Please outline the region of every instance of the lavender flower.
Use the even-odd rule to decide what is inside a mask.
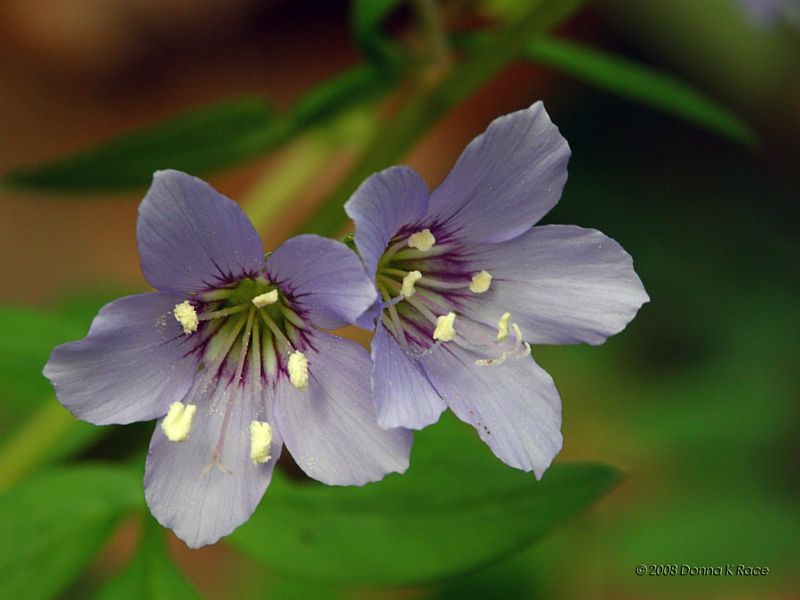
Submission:
[[[631,258],[618,244],[597,231],[571,226],[532,226],[557,203],[567,178],[568,145],[550,120],[541,102],[529,108],[497,119],[467,147],[446,179],[431,195],[417,173],[405,167],[390,168],[366,180],[344,207],[356,225],[355,242],[370,276],[375,279],[384,301],[360,319],[361,326],[371,326],[370,320],[378,317],[371,349],[373,368],[371,379],[379,424],[383,427],[421,428],[435,421],[448,405],[461,420],[471,423],[495,454],[509,465],[542,475],[562,446],[560,398],[550,376],[530,358],[530,343],[602,343],[607,337],[622,330],[648,298],[632,267]]]
[[[742,7],[748,14],[752,21],[760,25],[771,27],[776,26],[779,22],[784,21],[795,28],[800,27],[800,1],[796,0],[738,0]]]
[[[340,327],[355,320],[375,300],[376,292],[357,257],[340,243],[315,236],[299,236],[284,243],[265,260],[259,236],[238,206],[199,180],[177,171],[158,172],[140,208],[137,232],[143,274],[158,291],[119,299],[102,308],[85,339],[56,347],[44,369],[62,403],[79,418],[98,425],[158,419],[146,462],[145,497],[154,516],[193,548],[215,542],[249,518],[266,489],[284,444],[306,474],[326,484],[359,485],[380,479],[388,472],[406,470],[411,440],[409,431],[379,429],[369,397],[369,356],[359,345],[318,330]]]

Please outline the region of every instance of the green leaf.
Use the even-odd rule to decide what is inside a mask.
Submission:
[[[200,597],[169,556],[164,542],[163,531],[148,517],[145,525],[142,540],[132,563],[118,576],[107,583],[97,595],[97,600],[194,600]]]
[[[658,109],[693,123],[728,138],[746,145],[756,145],[757,137],[750,127],[732,112],[709,97],[670,75],[620,57],[568,41],[551,38],[540,38],[530,43],[526,50],[527,57],[536,62],[547,65],[605,90]]]
[[[570,517],[591,505],[617,482],[620,474],[611,467],[587,464],[554,466],[539,483],[532,475],[509,468],[494,457],[466,424],[445,417],[440,423],[417,434],[409,472],[362,488],[340,488],[311,484],[297,484],[277,475],[260,507],[247,524],[233,534],[230,540],[244,551],[280,571],[305,578],[342,583],[404,585],[438,580],[471,570],[527,546]]]
[[[83,326],[73,320],[54,313],[31,309],[30,308],[0,307],[0,394],[6,402],[10,401],[18,406],[38,402],[52,395],[52,388],[42,374],[42,370],[54,346],[83,337],[86,333],[88,323]],[[5,422],[0,425],[1,435],[9,424]]]
[[[106,542],[124,513],[143,504],[140,478],[127,471],[99,465],[68,468],[48,472],[13,489],[0,496],[0,598],[23,598],[31,600],[51,598],[69,582]]]
[[[382,29],[382,23],[385,17],[404,0],[353,0],[351,4],[351,24],[356,41],[369,60],[384,67],[392,68],[397,66],[401,59],[400,53],[391,40],[386,37]]]
[[[149,184],[155,170],[172,168],[194,173],[201,173],[236,164],[259,154],[283,137],[285,133],[264,102],[254,98],[239,98],[186,112],[141,130],[123,135],[85,151],[38,166],[9,172],[3,179],[4,183],[14,186],[64,191],[84,191],[119,190]]]
[[[374,100],[388,90],[395,79],[390,74],[370,65],[362,65],[341,73],[305,93],[292,108],[291,118],[295,127],[301,129],[315,125],[356,104],[363,104]]]
[[[478,89],[510,62],[520,57],[529,42],[565,21],[581,7],[586,0],[536,0],[530,2],[524,17],[504,28],[499,34],[480,38],[463,61],[450,67],[435,81],[420,86],[410,100],[375,132],[359,159],[296,232],[335,236],[346,220],[342,205],[364,180],[374,173],[398,162],[422,135],[450,110]]]

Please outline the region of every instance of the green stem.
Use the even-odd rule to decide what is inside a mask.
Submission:
[[[426,43],[427,50],[428,54],[427,58],[431,64],[436,65],[447,63],[450,57],[448,40],[443,26],[440,9],[436,0],[413,0],[413,5],[422,30],[423,37]]]
[[[75,418],[54,399],[45,403],[0,449],[0,491],[7,489],[33,469],[49,455],[55,442],[65,434],[76,422]]]
[[[539,0],[525,16],[479,47],[458,65],[445,67],[436,79],[417,77],[417,89],[408,102],[379,128],[357,162],[300,229],[301,232],[311,232],[330,236],[336,234],[344,222],[342,204],[364,179],[395,162],[405,154],[423,134],[447,112],[487,81],[513,60],[521,55],[532,40],[556,26],[566,18],[581,4],[583,0]]]
[[[243,202],[243,208],[258,231],[262,230],[278,220],[287,208],[298,196],[335,158],[343,153],[356,153],[362,149],[365,138],[369,138],[376,118],[376,109],[374,105],[368,104],[346,112],[323,124],[318,125],[296,141],[284,152],[279,161],[261,180],[257,182]]]

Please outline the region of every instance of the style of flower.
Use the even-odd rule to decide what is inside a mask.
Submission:
[[[118,299],[100,310],[85,339],[56,347],[43,371],[53,384],[60,402],[79,418],[99,425],[159,419],[149,449],[144,483],[147,502],[154,517],[193,548],[214,542],[250,518],[268,485],[284,444],[305,474],[326,484],[361,485],[407,468],[411,441],[410,431],[379,429],[370,397],[368,354],[359,345],[319,330],[337,328],[354,321],[378,295],[355,254],[338,242],[310,235],[291,238],[265,259],[259,235],[237,205],[200,180],[176,171],[159,171],[139,209],[137,233],[143,274],[157,291]]]
[[[362,327],[377,319],[371,350],[373,365],[371,380],[379,425],[386,428],[403,427],[418,429],[435,422],[448,405],[460,419],[474,426],[484,441],[503,462],[541,476],[562,446],[560,399],[551,377],[530,358],[530,344],[602,343],[607,337],[622,330],[648,298],[625,250],[598,231],[571,226],[532,226],[557,203],[566,180],[569,147],[539,102],[527,109],[499,118],[468,145],[445,180],[431,195],[422,179],[408,167],[394,167],[376,174],[363,183],[344,207],[356,226],[354,243],[384,299],[359,320]]]

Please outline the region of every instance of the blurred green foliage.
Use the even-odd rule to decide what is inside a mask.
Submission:
[[[416,434],[410,470],[361,489],[329,487],[311,483],[293,484],[286,477],[275,476],[265,500],[250,520],[231,537],[232,544],[281,571],[303,579],[386,586],[416,584],[455,576],[497,559],[533,542],[554,527],[591,504],[614,485],[620,476],[614,469],[600,465],[564,465],[551,468],[539,483],[530,474],[508,469],[491,454],[468,426],[447,415],[436,425]]]
[[[345,588],[308,583],[312,578],[342,585],[418,586],[407,594],[434,598],[639,597],[723,597],[744,585],[756,595],[765,588],[759,581],[635,577],[636,564],[714,565],[731,562],[770,566],[772,586],[791,580],[800,555],[796,540],[800,519],[796,505],[796,400],[800,397],[795,350],[800,328],[796,297],[796,236],[788,218],[796,182],[776,178],[774,166],[635,107],[593,97],[567,111],[547,105],[575,151],[565,198],[547,220],[598,227],[631,252],[652,299],[632,328],[600,348],[536,348],[533,353],[554,376],[564,399],[566,455],[623,465],[629,476],[616,493],[589,514],[577,516],[618,481],[617,471],[597,464],[557,464],[541,482],[500,465],[465,425],[449,418],[417,435],[410,473],[359,489],[337,489],[293,480],[279,472],[255,516],[229,539],[232,545],[282,575],[263,586],[276,597],[339,597]],[[581,2],[495,0],[491,12],[508,27],[473,38],[451,64],[429,66],[407,61],[402,44],[386,35],[382,24],[401,1],[353,2],[353,34],[367,61],[308,91],[284,115],[276,115],[262,99],[238,99],[194,110],[64,159],[6,174],[4,184],[57,191],[100,191],[147,185],[154,170],[169,167],[201,173],[237,164],[282,145],[312,127],[323,132],[344,112],[373,105],[401,84],[413,91],[391,119],[373,125],[354,165],[303,229],[331,234],[343,223],[342,203],[363,177],[400,159],[428,128],[508,63],[523,56],[641,104],[648,105],[739,142],[752,143],[754,132],[728,109],[678,79],[626,59],[545,34],[570,16]],[[0,308],[0,482],[18,484],[0,495],[0,597],[48,598],[69,584],[109,538],[124,515],[142,509],[141,479],[126,463],[74,466],[68,460],[102,453],[97,439],[112,430],[75,422],[55,401],[40,371],[54,345],[83,336],[99,306],[113,296],[89,291],[50,312],[19,307]],[[147,518],[140,547],[128,568],[104,585],[100,597],[196,597],[168,556],[160,533]],[[536,545],[531,544],[572,517],[571,525]],[[125,451],[141,464],[140,445]]]

